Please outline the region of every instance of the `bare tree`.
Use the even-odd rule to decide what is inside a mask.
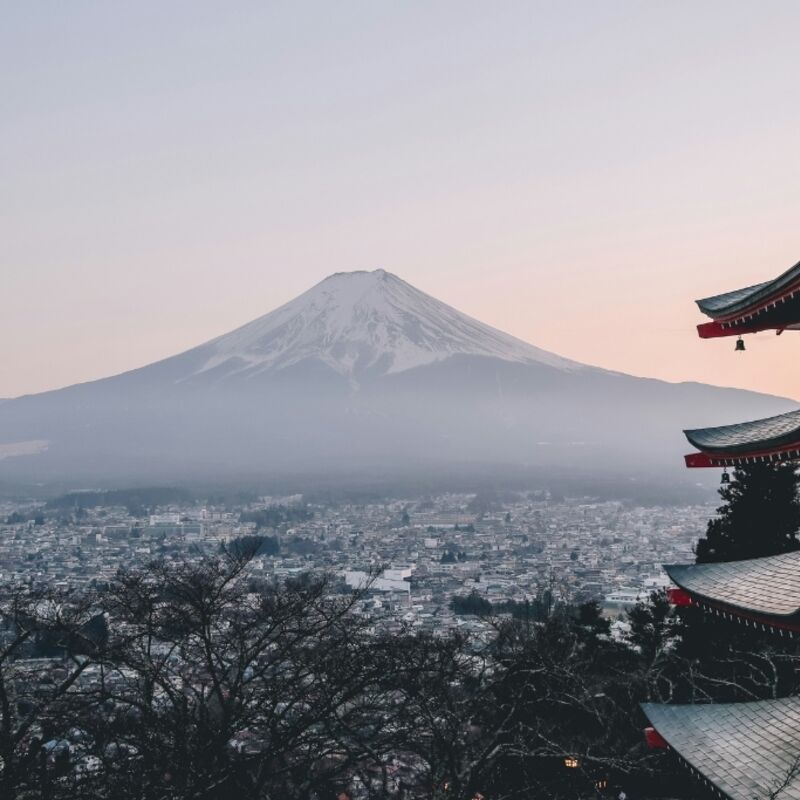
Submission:
[[[97,626],[98,612],[92,598],[52,592],[34,592],[24,587],[15,587],[4,592],[0,599],[0,785],[0,796],[9,799],[39,795],[47,797],[61,767],[66,765],[68,753],[62,743],[71,719],[75,718],[86,704],[96,702],[91,690],[81,683],[103,658],[104,639],[102,622]]]
[[[359,702],[379,674],[375,659],[365,658],[363,623],[351,612],[360,595],[331,597],[329,578],[290,581],[254,592],[247,579],[248,554],[239,554],[176,569],[155,563],[148,572],[122,573],[104,601],[114,632],[103,672],[104,708],[86,723],[98,769],[83,778],[83,786],[116,798],[306,797],[319,786],[327,786],[347,773],[356,754],[339,746],[345,726],[359,714]]]

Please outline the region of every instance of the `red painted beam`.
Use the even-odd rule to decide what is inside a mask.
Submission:
[[[679,607],[687,607],[692,605],[692,602],[690,594],[681,588],[672,587],[667,589],[667,599],[670,604]]]
[[[735,336],[760,332],[768,330],[775,330],[778,336],[785,330],[794,330],[798,329],[796,324],[783,325],[779,326],[775,325],[738,324],[733,328],[729,322],[726,326],[719,322],[710,322],[696,325],[699,337],[703,339],[717,338]]]
[[[705,453],[700,452],[698,453],[692,453],[684,456],[686,466],[689,468],[701,468],[718,467],[722,465],[712,460],[710,456]]]
[[[698,334],[700,338],[705,339],[735,336],[746,333],[753,333],[773,328],[776,326],[738,325],[735,327],[727,326],[723,327],[723,324],[719,322],[710,322],[697,325]]]
[[[723,328],[721,323],[715,322],[707,322],[709,323],[697,324],[697,331],[700,338],[705,339],[723,337],[733,335],[733,332]]]
[[[654,727],[647,727],[644,731],[645,739],[648,749],[668,749],[668,744],[667,742]]]
[[[783,462],[800,461],[800,440],[781,447],[770,450],[761,450],[735,454],[727,453],[723,454],[707,453],[701,452],[684,455],[685,465],[689,468],[714,468],[731,467],[744,464],[760,462]]]

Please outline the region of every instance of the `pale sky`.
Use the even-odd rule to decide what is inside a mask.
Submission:
[[[383,267],[461,310],[541,347],[574,359],[639,375],[748,387],[800,398],[800,334],[748,336],[746,354],[735,354],[732,339],[706,342],[697,339],[695,298],[766,280],[800,260],[800,47],[800,2],[755,1],[411,2],[35,2],[0,2],[0,398],[48,389],[128,370],[188,348],[270,311],[334,271]]]

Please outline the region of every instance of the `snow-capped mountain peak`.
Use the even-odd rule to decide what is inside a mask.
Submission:
[[[382,374],[399,372],[443,360],[454,355],[489,356],[512,362],[544,364],[566,370],[582,369],[581,365],[535,347],[476,320],[416,289],[392,273],[379,269],[333,274],[293,300],[256,320],[203,346],[209,356],[199,372],[205,372],[230,362],[234,372],[253,374],[287,367],[309,359],[318,359],[340,374],[351,377],[370,371]]]
[[[580,365],[547,353],[464,315],[384,271],[335,274],[291,302],[229,334],[160,361],[108,378],[0,403],[0,484],[23,485],[21,481],[95,485],[181,485],[198,478],[205,486],[242,480],[254,486],[282,485],[325,487],[355,480],[362,488],[386,479],[386,492],[436,479],[450,492],[459,475],[473,475],[484,485],[487,467],[512,471],[514,482],[534,468],[546,484],[561,471],[583,475],[593,468],[606,488],[610,468],[638,476],[656,464],[660,479],[672,463],[677,478],[683,444],[679,430],[691,419],[756,419],[796,409],[794,401],[696,384],[667,384]]]

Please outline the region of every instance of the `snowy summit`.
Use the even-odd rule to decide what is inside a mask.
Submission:
[[[201,347],[211,355],[198,372],[202,372],[221,367],[223,372],[246,372],[250,375],[284,368],[309,359],[319,360],[338,373],[351,378],[364,373],[381,374],[396,373],[440,361],[455,355],[487,356],[511,362],[544,364],[567,370],[582,369],[582,365],[545,351],[491,327],[418,290],[392,273],[378,269],[333,274],[295,299],[258,319]]]

